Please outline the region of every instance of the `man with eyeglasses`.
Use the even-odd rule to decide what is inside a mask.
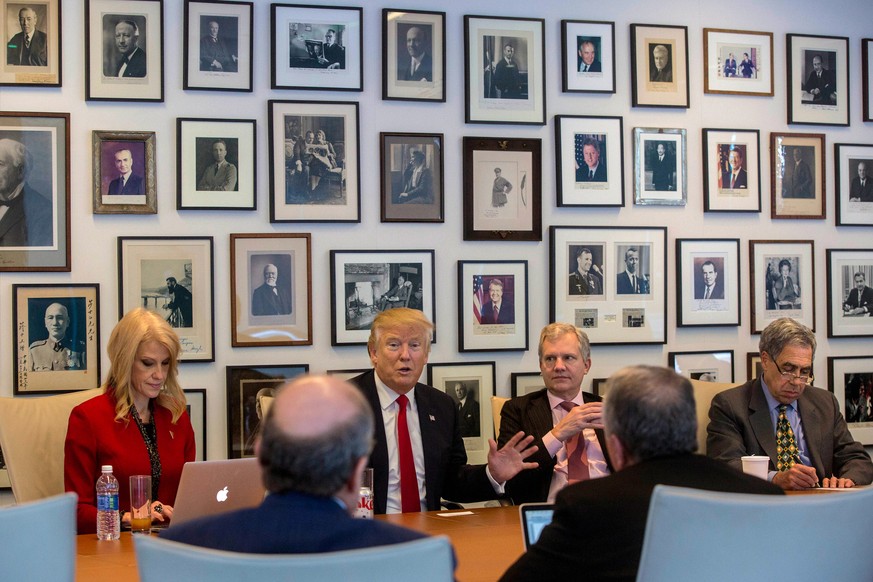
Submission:
[[[786,490],[797,490],[818,487],[844,488],[870,484],[873,479],[873,463],[861,444],[852,438],[834,395],[825,390],[810,386],[814,378],[812,370],[816,341],[811,329],[789,318],[780,318],[769,324],[762,333],[759,345],[763,371],[760,377],[738,387],[721,392],[714,397],[709,412],[710,422],[707,429],[707,456],[725,461],[739,469],[742,455],[761,455],[770,457],[768,480]]]

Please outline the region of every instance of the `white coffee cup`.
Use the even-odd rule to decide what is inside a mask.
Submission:
[[[744,473],[758,477],[766,480],[768,475],[769,456],[752,456],[744,456],[741,458]]]

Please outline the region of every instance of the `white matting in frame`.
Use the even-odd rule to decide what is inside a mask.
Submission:
[[[685,129],[634,128],[634,176],[635,196],[634,203],[638,205],[668,205],[685,206],[687,201],[687,142]]]
[[[720,351],[682,352],[669,352],[669,365],[679,374],[693,380],[698,380],[702,382],[734,383],[733,350],[724,350]]]
[[[814,311],[815,301],[813,283],[814,279],[813,241],[762,241],[750,240],[751,287],[752,292],[751,309],[751,333],[758,334],[773,320],[783,317],[790,317],[805,325],[815,332],[815,322]],[[782,274],[787,265],[788,284],[782,282]]]
[[[835,220],[836,226],[873,226],[873,167],[873,145],[857,144],[838,144],[834,146],[835,158],[834,162],[836,205]],[[861,185],[861,176],[860,167],[862,163],[864,167],[864,186]]]
[[[383,99],[394,100],[416,100],[446,102],[445,65],[445,12],[406,11],[383,9]],[[414,72],[407,43],[412,38],[424,44],[424,51]]]
[[[708,129],[703,129],[703,137],[705,161],[704,166],[704,212],[761,212],[760,137],[758,130]],[[740,169],[734,173],[733,161],[738,162]]]
[[[827,275],[828,337],[852,337],[873,336],[873,267],[873,249],[828,249],[826,253]]]
[[[623,122],[621,117],[558,116],[555,119],[558,183],[558,206],[624,206]],[[587,163],[593,153],[599,157],[593,173]]]
[[[849,77],[850,73],[849,48],[849,39],[845,37],[788,34],[786,51],[788,63],[788,124],[837,125],[848,126],[850,117]],[[814,68],[814,62],[817,57],[822,63],[822,72],[819,79],[828,79],[824,88],[813,87],[825,81],[813,81],[817,73]]]
[[[528,290],[527,261],[458,261],[459,291],[459,351],[471,351],[528,350]],[[501,304],[498,310],[492,307],[497,303]],[[491,295],[500,296],[494,301]]]
[[[747,31],[704,28],[704,46],[706,60],[704,64],[704,93],[739,94],[753,96],[774,96],[773,51],[773,33],[767,32]]]
[[[739,239],[677,239],[676,247],[677,273],[677,301],[678,305],[677,326],[739,326],[741,299],[740,291]],[[709,297],[707,298],[707,287],[709,287]],[[713,281],[707,286],[707,280]]]
[[[827,358],[828,371],[828,389],[833,393],[837,400],[840,412],[843,414],[852,437],[863,445],[873,445],[873,419],[866,410],[867,406],[866,397],[871,396],[870,390],[873,385],[873,357],[865,356],[841,356]]]
[[[615,93],[615,22],[566,20],[562,20],[563,68],[563,92],[582,92]],[[592,63],[584,63],[585,59],[590,58],[592,49],[594,54]]]

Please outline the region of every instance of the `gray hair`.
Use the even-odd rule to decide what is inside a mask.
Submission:
[[[583,359],[586,360],[590,359],[590,342],[586,333],[579,328],[571,324],[559,322],[553,322],[543,328],[540,335],[538,349],[538,356],[542,360],[543,352],[543,345],[545,341],[555,341],[562,336],[566,334],[570,334],[574,335],[578,343],[579,349]]]
[[[32,158],[30,153],[26,147],[21,143],[15,140],[5,138],[0,140],[0,156],[5,155],[12,163],[12,165],[20,170],[23,176],[27,175],[29,170],[32,165]]]
[[[811,348],[813,357],[816,349],[816,340],[814,335],[808,327],[790,318],[785,317],[772,321],[763,331],[759,343],[759,353],[767,352],[774,361],[778,358],[784,348],[791,345]]]

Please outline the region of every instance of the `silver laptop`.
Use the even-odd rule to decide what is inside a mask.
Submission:
[[[554,504],[542,503],[527,503],[519,506],[520,518],[525,550],[526,551],[536,542],[544,528],[551,523],[554,510]]]
[[[175,502],[173,516],[168,528],[195,519],[259,505],[264,498],[265,492],[261,477],[261,469],[256,458],[250,458],[194,462],[187,462],[183,468]]]

